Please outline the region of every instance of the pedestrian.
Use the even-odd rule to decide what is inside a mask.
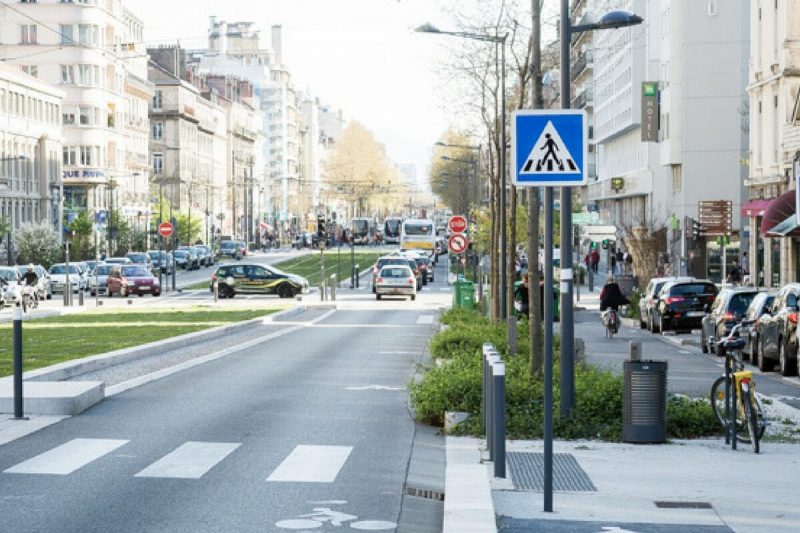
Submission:
[[[514,305],[520,316],[528,317],[529,313],[529,298],[528,275],[527,273],[522,276],[522,282],[516,289],[514,294],[515,298],[515,302]]]
[[[749,275],[750,273],[749,255],[748,251],[745,251],[742,256],[742,262],[741,266],[743,273],[743,275]]]
[[[629,275],[633,275],[633,261],[632,254],[628,251],[626,251],[624,257],[624,261],[625,273]]]
[[[743,274],[742,270],[739,266],[736,260],[733,260],[731,269],[727,276],[727,281],[733,285],[737,285],[741,283]]]
[[[599,269],[600,255],[597,249],[592,250],[591,259],[592,269],[593,273],[597,274]]]
[[[622,274],[624,265],[624,254],[621,248],[618,248],[614,255],[616,267],[615,274]]]
[[[616,274],[617,264],[616,254],[612,253],[611,255],[610,253],[610,274]]]

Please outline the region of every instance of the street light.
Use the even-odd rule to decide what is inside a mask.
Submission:
[[[500,273],[501,280],[500,285],[500,299],[501,303],[500,318],[506,319],[507,293],[507,273],[508,267],[507,263],[506,236],[507,231],[506,216],[506,188],[507,180],[506,157],[506,67],[505,48],[508,32],[501,35],[480,34],[465,32],[442,31],[428,22],[414,29],[417,32],[456,36],[468,39],[499,44],[501,49],[501,148],[499,152],[500,161],[501,177],[499,185],[501,210],[500,215],[500,260],[501,264]]]
[[[474,146],[470,145],[452,144],[445,143],[441,141],[438,141],[434,143],[435,146],[451,148],[461,148],[480,151],[482,147],[480,145]]]

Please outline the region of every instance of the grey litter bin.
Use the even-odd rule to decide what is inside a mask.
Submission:
[[[668,364],[664,361],[624,361],[623,431],[622,436],[623,441],[631,443],[660,443],[666,441],[667,379],[667,372]]]

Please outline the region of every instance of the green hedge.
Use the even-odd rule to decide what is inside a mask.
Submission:
[[[418,419],[422,422],[442,426],[445,411],[463,411],[473,415],[456,429],[459,434],[484,435],[481,418],[482,344],[490,341],[504,356],[506,366],[507,436],[512,439],[535,439],[543,437],[543,381],[541,376],[531,377],[529,371],[526,322],[521,322],[518,334],[519,343],[517,356],[508,357],[504,325],[492,323],[473,311],[451,310],[443,313],[442,320],[449,328],[437,334],[431,342],[431,353],[436,363],[425,372],[422,379],[410,385],[411,400]],[[555,417],[554,431],[557,438],[621,440],[623,387],[622,377],[585,363],[580,363],[576,365],[575,384],[576,402],[573,416],[568,421]],[[668,403],[668,434],[674,438],[688,438],[722,434],[707,401],[672,395]],[[554,410],[560,412],[559,363],[557,349],[554,364]]]

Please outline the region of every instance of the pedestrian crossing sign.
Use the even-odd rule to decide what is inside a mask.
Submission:
[[[566,186],[581,185],[587,182],[586,165],[587,161],[588,131],[586,114],[584,110],[517,110],[513,115],[511,130],[511,163],[513,171],[513,181],[515,186]]]

